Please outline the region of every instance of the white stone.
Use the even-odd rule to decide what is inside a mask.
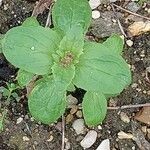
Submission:
[[[82,141],[80,143],[82,147],[86,149],[86,148],[90,148],[95,142],[97,138],[97,132],[93,130],[90,130],[86,135]]]
[[[100,12],[98,10],[94,10],[93,12],[92,10],[92,18],[94,19],[98,19],[100,16]]]
[[[98,7],[101,3],[101,1],[99,0],[89,0],[89,4],[92,10],[93,9],[94,9]]]
[[[83,134],[84,132],[85,127],[84,122],[84,120],[82,119],[78,119],[74,121],[72,126],[77,134]]]
[[[78,100],[74,97],[72,95],[68,95],[67,98],[68,108],[71,108],[78,103]]]
[[[16,124],[18,124],[22,122],[23,120],[23,118],[21,117],[19,117],[16,122]]]
[[[0,7],[2,4],[2,0],[0,0]]]
[[[98,146],[96,150],[110,150],[110,143],[109,139],[104,139],[106,140],[103,140],[99,146]]]
[[[118,0],[110,0],[110,3],[113,3],[117,1]]]
[[[130,120],[126,113],[122,112],[120,114],[120,118],[123,122],[128,123],[130,122]]]
[[[29,141],[30,140],[27,136],[23,136],[23,141]]]
[[[126,43],[130,48],[133,44],[133,41],[129,40],[127,40]]]

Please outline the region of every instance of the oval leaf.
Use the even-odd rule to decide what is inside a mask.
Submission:
[[[17,78],[18,84],[22,87],[28,85],[26,84],[30,84],[29,83],[32,79],[34,75],[34,74],[23,70],[19,69],[17,76]]]
[[[48,124],[52,123],[58,119],[64,112],[66,107],[66,93],[64,88],[61,83],[62,82],[57,82],[53,80],[51,80],[44,82],[39,82],[39,83],[32,91],[29,97],[28,103],[29,107],[29,109],[33,117],[39,121],[40,121],[43,123]]]
[[[54,5],[52,12],[53,23],[54,23],[55,28],[61,29],[65,33],[74,25],[81,25],[85,32],[87,30],[90,24],[91,20],[91,9],[87,0],[57,0],[57,1]]]
[[[42,27],[41,26],[33,27],[35,26],[25,27],[21,26],[12,29],[7,32],[4,39],[2,44],[3,52],[7,60],[15,66],[25,71],[40,75],[48,74],[51,70],[52,62],[51,54],[57,49],[57,45],[60,41],[60,39],[56,32],[52,31],[51,29]]]
[[[75,76],[74,83],[77,87],[84,89],[88,91],[100,91],[106,94],[110,95],[119,94],[125,87],[131,83],[131,73],[127,64],[120,55],[112,52],[104,46],[101,44],[91,43],[87,43],[84,49],[84,53],[80,58],[79,62],[76,67],[76,72]]]
[[[118,35],[113,35],[107,39],[103,44],[105,46],[111,51],[115,53],[121,54],[123,49],[124,43],[123,39]]]
[[[92,92],[88,91],[84,96],[82,104],[83,113],[86,124],[90,126],[95,126],[101,123],[104,119],[106,115],[107,109],[107,101],[104,95],[100,92]]]

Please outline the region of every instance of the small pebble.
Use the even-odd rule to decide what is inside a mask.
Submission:
[[[137,12],[140,8],[141,7],[137,4],[139,3],[133,2],[131,2],[127,4],[127,9],[133,12]]]
[[[66,124],[70,123],[73,119],[73,115],[72,114],[68,114],[66,118]]]
[[[77,134],[83,134],[84,132],[85,127],[84,122],[84,120],[82,119],[78,119],[74,121],[72,126],[76,133]]]
[[[101,3],[101,1],[99,0],[89,0],[89,4],[92,10],[93,9],[94,9],[98,7]]]
[[[130,48],[133,44],[133,41],[129,40],[127,40],[126,43]]]
[[[111,3],[118,1],[116,0],[109,0]]]
[[[110,143],[109,139],[104,139],[106,140],[103,140],[97,148],[96,150],[110,150]]]
[[[23,120],[22,116],[21,118],[20,116],[17,120],[16,124],[20,124]]]
[[[72,106],[72,107],[70,111],[70,115],[71,113],[72,115],[76,113],[78,109],[78,107],[79,106],[76,105]]]
[[[68,150],[72,147],[71,146],[70,142],[66,142],[65,145],[65,149]]]
[[[78,118],[82,118],[83,116],[82,111],[80,110],[78,111],[77,111],[76,115]]]
[[[71,108],[78,103],[78,100],[74,97],[71,95],[69,95],[67,96],[68,108]]]
[[[93,130],[90,130],[83,139],[80,143],[82,147],[86,149],[86,148],[90,148],[95,142],[97,138],[97,132]]]
[[[118,139],[132,139],[133,137],[134,136],[130,133],[126,133],[122,131],[121,130],[118,134]]]
[[[102,126],[100,125],[98,125],[98,129],[101,130],[102,130]]]
[[[142,126],[141,129],[145,134],[147,131],[147,126]]]
[[[46,141],[50,142],[55,138],[51,135],[50,134],[50,138]]]
[[[94,10],[93,12],[92,10],[92,18],[94,19],[98,19],[100,16],[100,12],[98,10]]]
[[[2,0],[0,0],[0,7],[2,4]]]
[[[134,89],[138,87],[138,84],[136,83],[134,83],[130,86]]]
[[[147,66],[146,71],[150,73],[150,67],[148,67]]]
[[[23,136],[23,141],[29,141],[30,140],[27,136]]]
[[[120,118],[123,122],[128,123],[130,122],[130,120],[126,113],[122,112],[120,114]]]

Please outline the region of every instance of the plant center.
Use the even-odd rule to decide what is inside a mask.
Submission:
[[[62,58],[61,58],[60,62],[63,67],[65,67],[69,66],[72,62],[74,57],[72,53],[69,51],[67,52],[66,52],[64,57]]]

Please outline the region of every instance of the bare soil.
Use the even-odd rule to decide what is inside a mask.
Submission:
[[[53,123],[55,124],[49,126],[33,121],[28,110],[27,104],[27,100],[25,96],[26,90],[19,90],[18,93],[21,98],[20,102],[16,102],[13,98],[8,108],[8,114],[5,123],[4,131],[0,135],[0,150],[57,150],[61,149],[62,136],[62,132],[58,128],[58,123]],[[146,79],[146,68],[150,66],[150,34],[142,34],[142,35],[132,38],[133,44],[132,48],[126,45],[124,51],[123,55],[131,67],[133,77],[132,84],[137,82],[138,86],[134,89],[131,85],[126,89],[117,97],[110,101],[109,104],[115,103],[115,105],[120,106],[130,104],[139,104],[143,103],[150,102],[150,95],[148,95],[147,91],[150,91],[150,83]],[[98,137],[96,143],[88,150],[95,150],[100,143],[104,139],[109,138],[111,142],[111,149],[115,148],[117,150],[133,150],[131,149],[140,150],[136,144],[133,140],[119,140],[117,133],[121,131],[132,133],[131,122],[125,124],[120,118],[120,110],[109,110],[107,116],[102,125],[102,130],[99,130],[96,126],[94,129],[98,132]],[[30,1],[22,0],[5,0],[0,8],[0,33],[3,34],[7,32],[11,28],[20,25],[27,17],[31,15],[35,3]],[[6,86],[6,82],[15,82],[15,78],[17,70],[10,64],[6,60],[4,56],[0,55],[0,86]],[[66,140],[70,143],[70,150],[80,150],[84,149],[80,146],[80,142],[85,135],[77,135],[71,126],[73,121],[65,126],[65,136]],[[135,112],[139,111],[139,108],[135,109],[126,109],[121,111],[125,112],[129,116],[131,120],[134,119]],[[84,91],[78,90],[73,94],[79,101],[81,104]],[[43,26],[47,16],[47,10],[41,15],[39,15],[38,19]],[[23,121],[19,124],[16,124],[16,122],[19,117],[23,117]],[[138,123],[140,128],[146,124]],[[24,136],[29,138],[25,142],[23,139]],[[3,104],[4,98],[1,99],[1,104]],[[75,115],[73,119],[74,120],[78,118]],[[61,119],[57,121],[61,124]],[[68,110],[65,115],[69,114]],[[149,140],[147,136],[144,137]]]

